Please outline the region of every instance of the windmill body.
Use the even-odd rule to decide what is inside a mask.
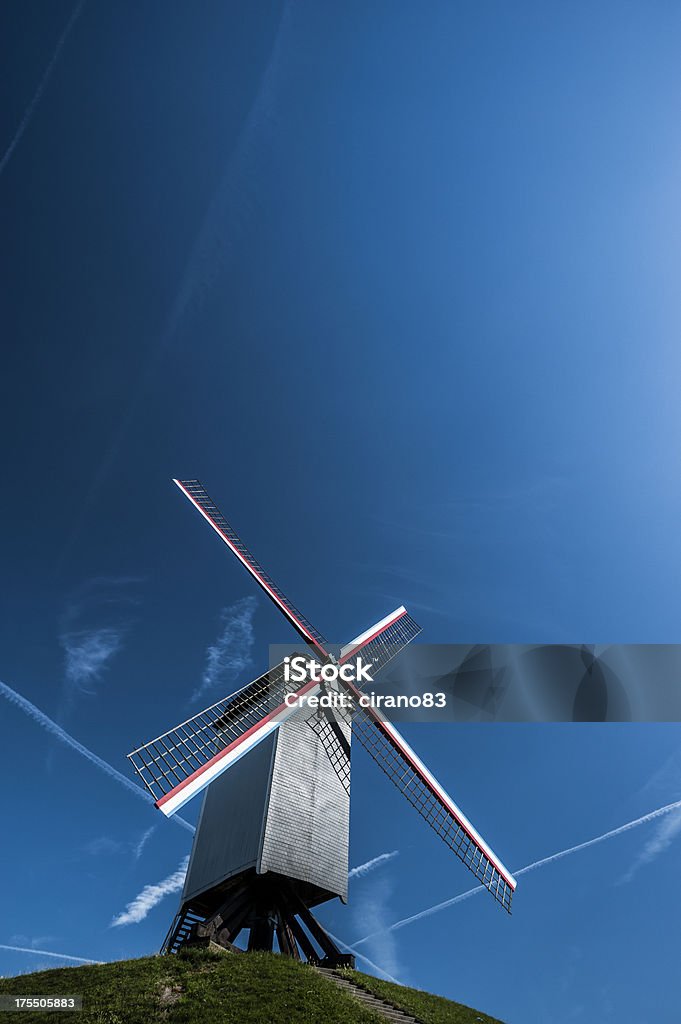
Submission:
[[[286,724],[206,789],[182,898],[191,899],[247,870],[257,874],[274,873],[289,879],[316,904],[335,897],[348,899],[349,795],[333,768],[319,738],[301,718]]]
[[[313,916],[311,909],[332,898],[347,899],[351,737],[358,740],[420,815],[509,913],[516,880],[398,731],[380,712],[362,703],[361,672],[356,685],[346,678],[354,663],[370,662],[373,677],[421,631],[402,606],[331,655],[327,641],[283,594],[230,527],[199,481],[174,481],[286,617],[323,668],[301,682],[291,682],[284,663],[128,755],[159,809],[170,816],[201,791],[205,793],[180,905],[162,950],[175,953],[185,942],[213,941],[233,950],[238,937],[246,930],[249,949],[277,949],[286,955],[332,965],[352,963]],[[301,710],[300,701],[335,688],[352,709],[349,713]],[[336,666],[345,681],[330,686],[323,680]]]
[[[320,738],[301,720],[296,719],[283,725],[206,789],[192,850],[179,913],[167,941],[168,948],[178,947],[184,938],[209,938],[223,945],[233,944],[241,930],[248,929],[250,948],[272,949],[274,934],[283,948],[279,933],[304,911],[335,898],[348,899],[349,793],[333,769]],[[325,935],[309,958],[332,963],[347,961]],[[186,920],[194,929],[187,933]],[[221,909],[219,920],[212,920]]]

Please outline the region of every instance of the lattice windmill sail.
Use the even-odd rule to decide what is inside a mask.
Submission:
[[[351,682],[342,685],[355,703],[349,720],[337,719],[331,713],[302,714],[292,699],[316,694],[324,684],[314,677],[298,685],[286,680],[283,662],[234,693],[127,755],[161,811],[170,816],[200,791],[206,792],[180,910],[163,948],[173,951],[185,938],[208,936],[229,946],[244,927],[250,930],[249,948],[271,948],[275,931],[281,951],[316,959],[311,933],[330,964],[346,960],[309,911],[311,906],[337,895],[346,899],[351,737],[356,738],[417,811],[509,913],[516,880],[394,726],[376,709],[357,704],[360,692]],[[174,482],[273,601],[321,663],[336,661],[340,666],[360,655],[371,661],[373,677],[421,631],[402,606],[341,648],[337,660],[330,655],[328,642],[283,593],[241,541],[198,480]],[[234,817],[241,816],[241,832],[224,832]],[[263,797],[246,807],[242,796],[249,791]],[[297,788],[292,798],[290,784],[293,778]]]

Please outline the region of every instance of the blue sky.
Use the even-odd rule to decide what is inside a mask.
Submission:
[[[125,777],[125,752],[185,714],[197,689],[215,699],[264,668],[268,644],[291,636],[172,487],[171,476],[200,476],[273,577],[329,638],[341,643],[404,602],[433,642],[677,642],[680,489],[675,471],[678,442],[680,167],[678,116],[681,11],[667,3],[510,5],[312,3],[72,4],[6,3],[0,12],[0,50],[6,83],[0,113],[0,204],[3,226],[3,529],[0,535],[0,679]],[[512,919],[480,895],[392,932],[386,926],[471,888],[467,875],[358,750],[353,768],[352,864],[400,851],[352,882],[351,905],[326,907],[323,920],[346,943],[380,932],[358,949],[403,981],[479,1006],[512,1024],[677,1021],[678,846],[671,814],[522,876]],[[103,960],[157,950],[176,905],[170,892],[138,922],[111,926],[143,890],[175,876],[189,850],[190,831],[163,819],[120,781],[56,738],[3,690],[0,702],[3,910],[1,944]],[[677,726],[411,726],[406,735],[512,870],[588,840],[681,797],[681,736]],[[0,971],[9,974],[46,965],[49,957],[0,948]]]

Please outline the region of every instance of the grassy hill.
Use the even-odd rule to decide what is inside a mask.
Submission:
[[[45,1024],[49,1020],[72,1021],[82,1024],[191,1024],[208,1021],[212,1024],[355,1024],[377,1024],[386,1022],[310,968],[278,955],[263,953],[234,955],[191,950],[183,955],[145,958],[84,967],[70,967],[0,979],[0,993],[16,995],[83,995],[83,1011],[78,1013],[33,1011],[2,1015],[4,1019],[31,1024]],[[487,1015],[436,996],[384,982],[356,971],[346,975],[364,988],[414,1014],[426,1024],[501,1024]]]

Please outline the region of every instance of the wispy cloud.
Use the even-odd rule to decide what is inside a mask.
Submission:
[[[143,581],[136,577],[110,577],[100,576],[87,579],[68,595],[59,623],[59,642],[65,653],[65,674],[55,715],[56,722],[61,726],[65,726],[73,709],[83,695],[95,696],[101,678],[115,656],[122,649],[124,637],[130,627],[129,607],[140,602],[130,586]],[[49,747],[46,761],[48,772],[53,768],[55,749]]]
[[[153,825],[144,831],[136,841],[125,841],[106,836],[97,837],[86,843],[84,849],[86,853],[92,856],[106,856],[127,853],[132,853],[135,861],[139,860],[148,841],[157,826]]]
[[[53,72],[62,50],[69,35],[82,10],[85,0],[80,0],[74,7],[67,23],[58,40],[50,60],[13,136],[0,162],[0,175],[4,172],[5,168],[22,137],[44,92]]]
[[[514,872],[516,878],[522,875],[556,862],[567,857],[626,833],[641,826],[671,814],[676,817],[681,811],[681,799],[658,808],[642,816],[598,836],[535,861]],[[386,930],[392,932],[427,917],[456,905],[486,890],[480,885],[465,892],[427,908],[415,914],[392,923]],[[368,934],[354,942],[355,947],[376,938],[376,932]]]
[[[622,878],[620,883],[627,883],[631,881],[639,869],[645,865],[650,863],[669,848],[673,841],[681,832],[681,809],[672,812],[657,825],[654,835],[647,841],[642,850],[630,868]]]
[[[129,574],[112,576],[108,575],[91,576],[79,584],[68,596],[61,619],[67,625],[81,617],[92,607],[102,608],[106,606],[135,605],[140,602],[134,591],[135,586],[146,582],[146,576]]]
[[[677,748],[667,757],[663,763],[649,778],[638,791],[640,795],[648,794],[660,796],[661,794],[670,795],[670,789],[678,790],[681,777],[681,748]]]
[[[114,657],[121,650],[125,635],[130,627],[130,607],[140,603],[133,586],[143,581],[138,577],[126,576],[122,577],[95,577],[85,581],[69,595],[60,620],[59,642],[65,653],[65,684],[57,719],[61,721],[65,712],[80,694],[95,692],[95,686]]]
[[[152,825],[142,835],[133,848],[135,860],[139,860],[145,847],[155,830],[156,826]]]
[[[373,871],[377,868],[386,864],[398,856],[400,851],[395,850],[393,851],[384,853],[377,856],[364,863],[357,866],[349,870],[348,875],[348,879],[358,878],[362,878]]]
[[[85,758],[92,764],[136,796],[148,804],[152,803],[150,795],[144,790],[78,741],[36,706],[6,684],[0,681],[0,694],[58,740]],[[172,820],[191,832],[195,832],[194,826],[177,815],[172,815]]]
[[[67,961],[86,964],[100,964],[102,961],[73,956],[37,948],[0,944],[0,949],[8,951],[40,955]]]
[[[233,681],[235,677],[251,665],[254,639],[253,619],[257,605],[256,598],[249,596],[223,609],[220,616],[221,630],[215,642],[208,647],[206,654],[206,666],[200,683],[192,695],[192,701],[196,701],[205,693],[220,684],[223,688]]]
[[[162,901],[165,896],[178,892],[183,887],[189,861],[188,855],[183,860],[177,870],[160,882],[146,885],[134,900],[129,903],[123,912],[113,918],[110,927],[117,927],[141,922],[145,919],[151,910]]]
[[[368,932],[365,940],[370,942],[371,954],[382,965],[381,970],[390,977],[402,974],[398,961],[396,941],[388,921],[389,902],[393,892],[393,883],[383,876],[366,889],[363,899],[355,905],[353,915],[357,929]]]
[[[81,692],[94,692],[87,687],[99,678],[107,664],[120,649],[122,644],[122,635],[120,631],[107,627],[91,630],[84,630],[62,634],[59,640],[66,654],[66,678],[71,687]]]

